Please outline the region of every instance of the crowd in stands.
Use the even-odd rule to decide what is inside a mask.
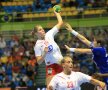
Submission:
[[[62,0],[63,2],[63,6],[66,7],[70,7],[68,6],[73,7],[74,6],[78,8],[92,8],[105,7],[107,6],[107,0]],[[68,1],[68,2],[67,3],[67,1]]]
[[[6,39],[2,36],[4,35],[0,35],[0,87],[9,87],[26,86],[34,86],[36,81],[35,80],[35,79],[38,74],[37,69],[38,71],[38,65],[35,58],[33,48],[34,45],[36,40],[34,39],[36,38],[31,39],[28,37],[24,36],[21,38],[20,39],[17,35],[13,35],[9,40],[8,38]],[[73,36],[72,37],[69,33],[61,32],[63,33],[59,33],[55,40],[56,40],[60,47],[63,55],[70,55],[73,57],[74,63],[74,71],[80,71],[84,73],[92,75],[97,70],[95,65],[92,60],[92,56],[88,54],[76,54],[68,52],[66,50],[64,46],[66,44],[74,48],[79,47],[86,47],[85,45]],[[96,28],[77,28],[75,29],[80,31],[78,32],[82,34],[85,36],[90,40],[94,40],[93,39],[92,37],[96,36],[95,38],[104,42],[104,45],[107,49],[108,51],[108,39],[107,34],[108,36],[108,30],[107,28],[103,28],[103,30],[100,26],[98,29],[98,27]]]
[[[32,12],[47,12],[50,7],[51,9],[54,5],[59,4],[64,7],[73,7],[86,9],[87,8],[96,8],[107,7],[108,5],[108,0],[33,0],[29,1],[31,0],[24,1],[26,0],[1,0],[1,2],[8,2],[4,4],[5,3],[0,3],[2,7],[1,10],[7,12],[7,13],[11,13],[16,11],[17,12],[29,12],[27,11]],[[28,4],[26,3],[27,1],[28,3]],[[16,3],[19,2],[21,3]],[[28,2],[30,1],[30,3]],[[12,3],[9,3],[10,2]]]
[[[35,78],[37,74],[38,65],[35,58],[34,53],[32,50],[33,50],[33,44],[34,46],[33,42],[27,41],[29,40],[25,41],[22,42],[16,35],[11,38],[11,40],[5,40],[3,36],[1,34],[0,37],[0,87],[12,87],[12,88],[20,86],[34,86],[35,83],[34,82]]]

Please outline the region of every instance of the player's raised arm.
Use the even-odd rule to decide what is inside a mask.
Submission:
[[[91,49],[87,49],[77,48],[70,48],[69,46],[65,45],[66,49],[71,52],[80,53],[92,53]]]
[[[75,36],[81,41],[85,44],[90,47],[91,46],[91,42],[85,38],[85,37],[74,30],[72,28],[70,24],[66,23],[65,26],[65,28]]]
[[[54,12],[57,18],[58,22],[56,25],[59,30],[63,24],[63,22],[62,18],[60,14],[61,14],[61,12],[56,10],[57,8],[60,9],[61,9],[61,7],[57,5],[54,7],[53,8],[55,9]]]

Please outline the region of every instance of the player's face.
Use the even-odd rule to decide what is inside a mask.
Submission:
[[[73,66],[73,62],[71,58],[66,58],[65,63],[64,61],[64,66],[63,66],[65,70],[65,71],[70,72],[72,71]]]
[[[45,32],[43,28],[40,26],[38,26],[37,31],[38,36],[43,37],[45,36]]]

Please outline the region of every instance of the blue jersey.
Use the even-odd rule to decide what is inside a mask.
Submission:
[[[106,49],[102,47],[94,47],[96,48],[92,48],[93,58],[94,61],[99,69],[100,73],[104,73],[102,74],[107,73],[108,73],[108,56],[106,52]],[[103,78],[105,83],[108,85],[108,77],[104,78]]]

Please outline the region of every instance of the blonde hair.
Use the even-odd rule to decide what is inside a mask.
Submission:
[[[36,25],[33,30],[35,32],[37,32],[38,28],[39,27],[43,27],[40,25]]]
[[[61,64],[66,63],[64,62],[68,59],[72,59],[71,60],[73,59],[69,56],[64,56],[62,60],[61,59]]]

